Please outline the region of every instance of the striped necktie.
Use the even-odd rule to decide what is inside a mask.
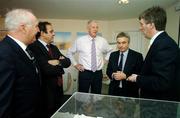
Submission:
[[[96,52],[95,39],[92,39],[91,52],[91,69],[94,73],[97,69],[97,65],[96,58]]]

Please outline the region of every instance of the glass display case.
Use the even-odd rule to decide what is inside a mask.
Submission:
[[[87,93],[75,92],[55,113],[50,117],[53,118],[180,118],[180,111],[178,110],[179,102],[175,102],[156,100],[144,99],[125,97],[117,96],[103,95]]]

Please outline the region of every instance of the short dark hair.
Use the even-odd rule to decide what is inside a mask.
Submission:
[[[161,31],[161,30],[165,30],[166,26],[167,17],[166,15],[166,11],[162,8],[158,6],[154,6],[146,10],[142,13],[139,15],[139,20],[144,19],[147,25],[149,23],[154,23],[156,28],[156,30]]]
[[[130,37],[127,33],[123,32],[121,32],[117,35],[116,39],[123,37],[124,37],[128,38],[128,42],[130,42]]]
[[[39,22],[38,26],[39,30],[39,32],[37,32],[36,37],[37,40],[41,35],[41,32],[47,33],[47,28],[46,27],[47,25],[51,25],[52,24],[46,21],[44,22]]]

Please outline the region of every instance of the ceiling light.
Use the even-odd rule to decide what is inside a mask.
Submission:
[[[118,3],[121,4],[128,4],[129,2],[129,0],[119,0]]]

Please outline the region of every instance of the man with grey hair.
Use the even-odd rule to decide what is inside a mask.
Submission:
[[[138,86],[134,83],[127,81],[126,80],[127,77],[134,73],[139,74],[141,67],[143,63],[143,57],[141,53],[137,52],[136,51],[129,48],[130,42],[130,37],[127,33],[121,32],[117,35],[116,39],[117,43],[117,48],[118,50],[111,53],[109,60],[109,62],[107,68],[107,72],[106,72],[108,76],[111,80],[109,87],[109,94],[112,95],[120,96],[133,97],[139,97],[138,90]]]
[[[27,48],[28,45],[35,41],[35,35],[39,29],[37,28],[38,21],[31,11],[24,9],[15,9],[10,11],[6,14],[5,21],[5,26],[7,30],[7,34],[5,38],[0,42],[0,89],[0,118],[33,118],[37,117],[39,107],[39,103],[40,87],[41,84],[38,67],[32,54]]]
[[[79,91],[82,92],[89,92],[89,88],[91,88],[91,93],[97,93],[97,94],[101,93],[102,83],[103,74],[102,73],[102,68],[104,64],[103,57],[104,54],[106,54],[105,60],[106,59],[107,61],[112,50],[107,41],[102,37],[97,35],[98,31],[98,24],[96,21],[92,20],[89,20],[87,24],[88,35],[83,36],[79,38],[76,40],[75,41],[72,47],[68,50],[67,57],[69,57],[73,65],[79,72]],[[77,62],[73,56],[75,53],[79,53],[79,61]]]

